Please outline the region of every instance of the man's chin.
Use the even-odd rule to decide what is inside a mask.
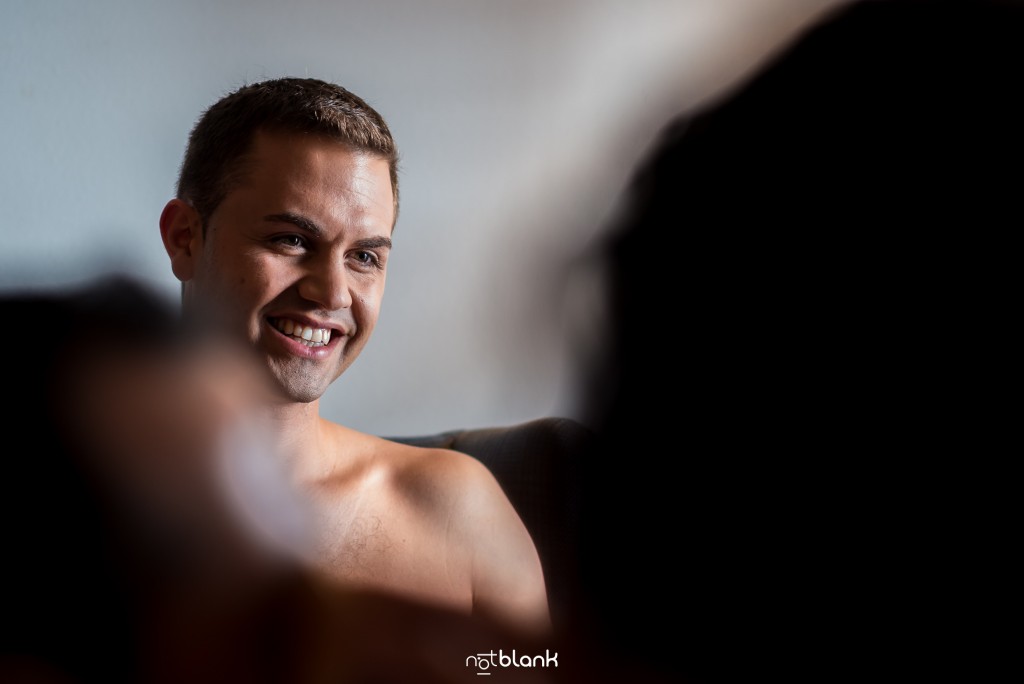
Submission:
[[[322,388],[305,386],[297,387],[285,385],[280,385],[278,395],[282,403],[301,403],[308,404],[316,401],[326,392],[326,387]]]
[[[270,385],[275,398],[280,404],[295,403],[309,404],[316,401],[325,393],[330,383],[319,377],[306,377],[300,373],[298,378],[291,374],[281,375],[271,372],[271,380]]]

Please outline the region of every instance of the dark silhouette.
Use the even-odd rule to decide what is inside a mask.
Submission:
[[[826,16],[729,95],[668,125],[626,195],[621,220],[609,230],[606,250],[613,293],[606,364],[594,370],[592,422],[600,427],[585,496],[584,580],[594,607],[580,622],[629,661],[689,682],[821,681],[871,669],[882,655],[897,653],[906,624],[939,609],[930,579],[943,564],[938,538],[953,546],[960,528],[939,484],[946,476],[937,454],[970,455],[991,441],[988,428],[1007,412],[989,398],[987,379],[1004,371],[1012,228],[1017,219],[1024,110],[1017,86],[1024,59],[1024,13],[1019,3],[872,1],[845,5]]]

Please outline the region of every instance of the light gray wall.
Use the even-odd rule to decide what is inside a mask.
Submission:
[[[309,1],[0,0],[0,288],[66,286],[112,270],[140,277],[176,300],[178,290],[159,240],[157,220],[171,195],[187,134],[201,110],[234,87],[267,77],[298,75],[334,80],[364,97],[388,119],[403,154],[403,203],[381,321],[365,353],[322,399],[322,414],[360,430],[393,435],[512,423],[548,414],[578,415],[578,367],[588,335],[597,336],[600,291],[568,265],[600,236],[630,171],[661,126],[675,113],[709,102],[835,1],[830,0],[423,0]],[[654,267],[671,267],[671,255],[652,250]]]

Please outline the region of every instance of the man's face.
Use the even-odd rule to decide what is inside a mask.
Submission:
[[[258,133],[245,163],[243,176],[211,215],[205,233],[193,239],[191,278],[185,280],[184,303],[187,313],[210,316],[233,335],[244,336],[268,368],[285,401],[308,402],[318,399],[332,382],[355,360],[375,327],[384,290],[394,210],[388,161],[316,136]]]

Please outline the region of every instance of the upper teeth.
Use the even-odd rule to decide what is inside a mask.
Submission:
[[[287,319],[277,319],[274,323],[275,327],[285,334],[297,338],[309,346],[316,345],[325,345],[330,341],[331,333],[330,329],[320,328],[315,328],[297,323]]]

